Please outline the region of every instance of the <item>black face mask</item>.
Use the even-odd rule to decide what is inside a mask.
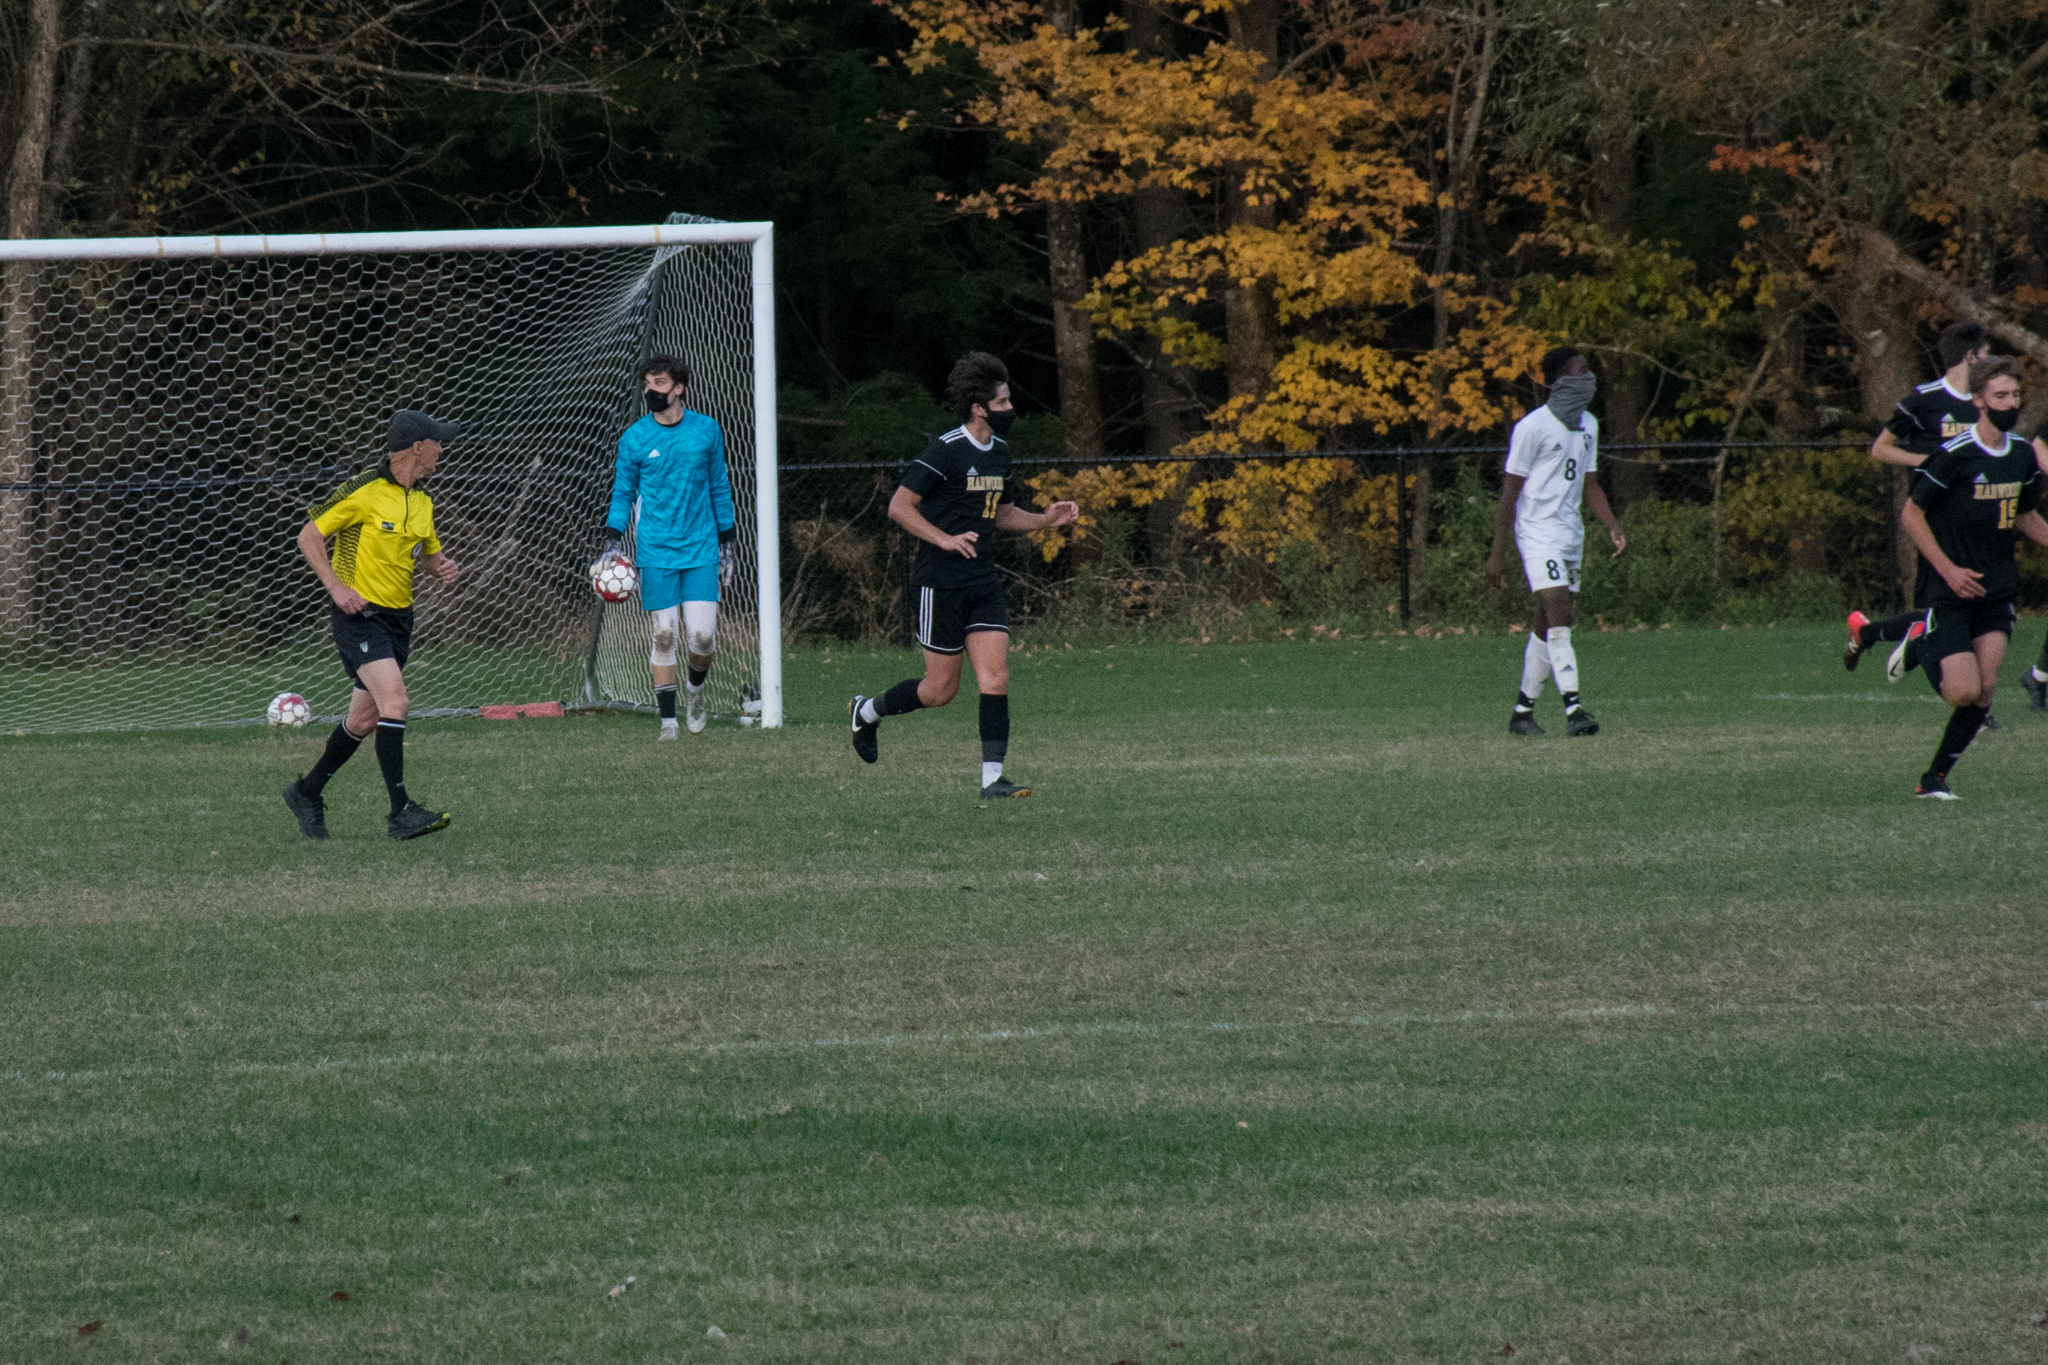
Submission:
[[[2021,409],[2016,406],[2008,409],[1986,409],[1987,416],[1996,429],[2004,433],[2009,433],[2018,425]]]
[[[673,390],[665,394],[649,389],[643,394],[649,411],[657,414],[668,410],[680,397],[679,391]]]
[[[1013,426],[1017,415],[1014,409],[988,412],[986,420],[993,433],[998,436],[1006,436]]]

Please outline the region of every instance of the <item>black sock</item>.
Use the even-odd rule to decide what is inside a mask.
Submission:
[[[404,783],[403,760],[406,722],[402,720],[380,720],[377,725],[375,750],[391,801],[391,814],[395,815],[405,808],[408,799]]]
[[[1518,691],[1516,703],[1514,709],[1516,713],[1533,713],[1534,700]]]
[[[1862,648],[1868,648],[1879,641],[1892,642],[1904,640],[1911,625],[1924,617],[1924,612],[1906,612],[1866,624],[1859,633],[1859,643]]]
[[[338,724],[330,736],[324,751],[312,770],[298,783],[301,794],[310,797],[318,796],[328,781],[354,754],[362,742],[362,738],[351,734],[344,723]]]
[[[912,678],[904,680],[893,686],[878,699],[877,712],[882,716],[906,714],[924,707],[918,695],[918,690],[921,679]]]
[[[1008,699],[1006,694],[991,695],[982,694],[979,705],[979,728],[982,745],[982,762],[987,763],[1002,762],[1006,756],[1010,729]]]
[[[2044,673],[2048,673],[2048,640],[2044,640],[2044,644],[2039,658],[2035,667]]]
[[[1974,705],[1957,707],[1951,715],[1929,773],[1933,776],[1945,778],[1973,740],[1988,713],[1988,708]]]
[[[660,717],[665,720],[673,720],[676,716],[676,688],[674,684],[658,685],[655,690],[657,705]]]
[[[691,666],[687,668],[688,685],[693,689],[702,688],[708,674],[708,667],[702,669]]]
[[[1581,704],[1577,691],[1560,693],[1564,709],[1567,714],[1579,708]]]

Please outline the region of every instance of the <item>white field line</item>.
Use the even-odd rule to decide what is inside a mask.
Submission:
[[[952,1033],[940,1031],[790,1040],[755,1040],[701,1044],[679,1043],[660,1049],[660,1053],[711,1056],[734,1053],[1003,1043],[1112,1035],[1209,1034],[1313,1028],[1385,1028],[1503,1022],[1580,1024],[1608,1019],[1679,1017],[1706,1019],[1734,1016],[1833,1015],[1896,1015],[1930,1017],[1954,1012],[1954,1007],[1902,1004],[1833,1005],[1821,1003],[1747,1004],[1731,1003],[1692,1007],[1634,1004],[1540,1012],[1499,1010],[1440,1013],[1393,1013],[1297,1022],[1164,1022],[1114,1021]],[[246,1063],[191,1067],[146,1065],[66,1071],[0,1070],[0,1082],[58,1084],[165,1078],[206,1074],[221,1077],[280,1075],[304,1077],[345,1072],[442,1065],[519,1065],[604,1056],[584,1047],[572,1045],[524,1054],[415,1052],[360,1058],[323,1058],[310,1062]],[[2029,1000],[1972,1007],[1995,1011],[2048,1011],[2048,1001]]]

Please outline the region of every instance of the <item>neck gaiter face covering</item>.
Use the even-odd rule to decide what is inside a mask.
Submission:
[[[1588,374],[1561,376],[1552,386],[1552,392],[1547,405],[1560,422],[1568,429],[1578,430],[1581,416],[1594,396],[1596,388],[1596,376]]]

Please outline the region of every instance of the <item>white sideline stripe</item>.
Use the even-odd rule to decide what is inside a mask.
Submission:
[[[1822,1003],[1736,1004],[1681,1008],[1654,1004],[1632,1004],[1572,1009],[1544,1013],[1497,1010],[1444,1013],[1396,1013],[1299,1022],[1168,1022],[1156,1024],[1122,1021],[953,1033],[936,1032],[837,1037],[805,1040],[753,1040],[725,1043],[675,1045],[665,1051],[705,1055],[760,1051],[895,1047],[960,1043],[989,1043],[1113,1035],[1153,1035],[1173,1032],[1230,1033],[1313,1027],[1382,1028],[1410,1025],[1449,1025],[1478,1022],[1577,1023],[1598,1019],[1642,1017],[1821,1014],[1892,1014],[1929,1016],[1953,1012],[1958,1007],[1908,1004],[1831,1005]],[[511,1054],[411,1052],[363,1059],[323,1058],[314,1062],[237,1063],[211,1068],[145,1066],[33,1073],[18,1069],[0,1072],[0,1083],[81,1082],[178,1077],[205,1072],[225,1076],[289,1075],[314,1076],[338,1072],[467,1063],[526,1065],[592,1056],[589,1050],[570,1045],[540,1053]],[[1977,1007],[1989,1010],[2048,1010],[2048,1001],[2032,1000]]]
[[[768,237],[774,225],[765,221],[705,224],[661,224],[602,227],[217,236],[80,238],[0,241],[0,260],[148,259],[410,253],[440,251],[498,251],[619,247],[651,248],[724,243],[752,243]]]

